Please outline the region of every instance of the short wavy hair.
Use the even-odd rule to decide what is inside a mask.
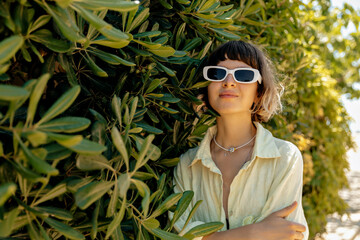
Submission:
[[[282,110],[282,106],[280,98],[284,90],[278,82],[276,71],[272,62],[266,54],[264,50],[260,50],[260,48],[254,44],[242,41],[229,41],[216,48],[210,55],[205,66],[216,66],[221,61],[228,59],[242,61],[253,68],[258,69],[262,77],[262,84],[259,84],[257,90],[257,95],[258,101],[254,102],[251,108],[251,115],[252,121],[262,122],[266,122],[274,115],[278,113]],[[216,112],[211,106],[208,100],[207,89],[206,87],[203,91],[205,103],[207,107]]]

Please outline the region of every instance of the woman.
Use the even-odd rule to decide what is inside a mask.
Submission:
[[[211,81],[207,89],[205,100],[209,108],[216,111],[219,115],[216,119],[216,126],[210,127],[199,146],[189,150],[180,157],[180,161],[174,170],[174,192],[182,192],[188,190],[194,191],[194,196],[188,209],[175,224],[175,228],[182,235],[192,228],[206,222],[220,221],[225,224],[220,231],[195,239],[199,240],[222,239],[265,239],[269,240],[290,239],[307,239],[309,233],[301,202],[302,196],[302,184],[303,164],[301,154],[297,147],[292,143],[275,138],[259,123],[268,121],[270,117],[281,109],[280,98],[272,65],[264,53],[252,44],[239,41],[230,41],[220,46],[210,55],[207,65],[203,71],[205,79]],[[187,217],[194,204],[199,200],[203,200],[188,225],[183,229]],[[174,213],[169,212],[171,219]]]

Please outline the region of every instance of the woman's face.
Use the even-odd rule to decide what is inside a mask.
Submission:
[[[257,91],[257,82],[252,83],[248,84],[240,83],[236,82],[231,74],[229,74],[224,81],[218,82],[211,82],[208,88],[208,96],[209,102],[213,109],[217,111],[221,116],[228,114],[245,113],[250,114],[250,109],[253,103],[256,99]],[[252,67],[243,62],[238,60],[233,60],[227,59],[220,62],[216,65],[230,69],[239,68],[250,68]]]

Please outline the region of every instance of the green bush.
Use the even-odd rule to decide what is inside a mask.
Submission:
[[[335,212],[343,213],[347,206],[338,195],[338,190],[348,184],[343,171],[348,167],[345,156],[346,150],[352,146],[348,124],[349,118],[339,102],[340,93],[350,84],[337,85],[334,78],[341,73],[327,69],[329,63],[325,61],[331,53],[314,32],[322,26],[320,21],[308,27],[319,8],[292,1],[269,1],[167,0],[134,2],[110,0],[31,1],[23,0],[5,0],[0,5],[0,80],[5,82],[0,85],[0,176],[0,237],[13,237],[37,239],[56,239],[62,236],[72,239],[188,239],[215,231],[222,227],[220,222],[207,223],[199,228],[190,230],[184,237],[177,236],[173,229],[174,222],[185,210],[194,193],[173,194],[171,180],[172,167],[176,166],[179,154],[198,144],[207,128],[214,123],[214,116],[197,108],[202,102],[197,97],[200,89],[208,84],[200,78],[201,68],[208,53],[221,43],[228,40],[249,39],[259,44],[269,52],[283,78],[286,91],[284,98],[284,112],[266,125],[276,136],[297,143],[304,156],[304,192],[303,203],[312,236],[324,230],[326,215]],[[167,210],[175,212],[173,221],[167,221]]]

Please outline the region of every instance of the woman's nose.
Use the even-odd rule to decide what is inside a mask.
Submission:
[[[235,81],[233,76],[232,74],[228,74],[226,78],[223,81],[223,87],[229,87],[236,86],[236,81]]]

